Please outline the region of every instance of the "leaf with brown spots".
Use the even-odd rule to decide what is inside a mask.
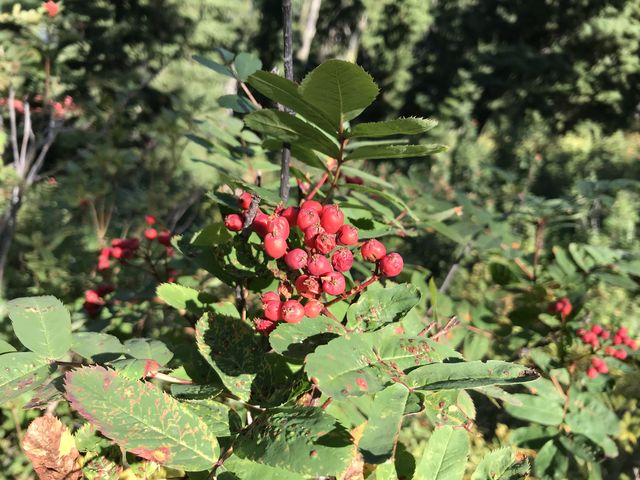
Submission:
[[[49,415],[34,419],[28,428],[23,442],[23,448],[26,455],[32,463],[34,469],[40,480],[80,480],[82,476],[80,461],[80,455],[70,432],[57,418]]]
[[[0,404],[13,399],[28,391],[33,390],[44,382],[55,367],[43,358],[31,352],[11,352],[0,355]]]

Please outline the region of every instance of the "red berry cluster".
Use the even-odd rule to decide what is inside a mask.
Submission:
[[[591,346],[596,351],[603,347],[604,353],[608,356],[613,357],[619,360],[625,360],[628,355],[627,350],[621,346],[623,345],[634,351],[638,349],[638,341],[629,338],[626,327],[620,327],[612,337],[610,331],[599,325],[594,325],[588,330],[580,329],[577,333],[583,343]],[[608,367],[602,358],[594,357],[591,361],[591,366],[587,371],[587,376],[593,379],[599,375],[608,373]]]
[[[85,291],[85,300],[82,306],[89,316],[95,316],[106,303],[105,296],[113,292],[115,288],[110,284],[103,284],[94,289],[92,289]]]
[[[549,308],[550,313],[556,314],[560,314],[563,319],[567,318],[572,311],[572,305],[570,301],[567,297],[564,297],[552,303]]]
[[[256,329],[266,335],[275,328],[278,321],[298,323],[305,317],[314,318],[323,313],[336,297],[344,297],[357,293],[381,276],[394,277],[402,271],[404,264],[402,257],[397,253],[387,253],[383,244],[376,240],[368,240],[360,245],[357,228],[345,222],[345,216],[337,204],[323,205],[315,200],[306,200],[298,207],[279,208],[271,215],[258,211],[250,227],[263,239],[264,250],[269,257],[280,260],[288,270],[279,287],[277,292],[267,292],[262,297],[263,318],[256,320]],[[343,274],[351,269],[354,261],[353,249],[359,245],[363,260],[377,263],[371,278],[353,291],[346,293],[346,280]],[[253,197],[244,191],[238,199],[244,214],[231,214],[224,217],[225,226],[232,231],[241,231]],[[335,297],[330,300],[322,300],[323,295]]]

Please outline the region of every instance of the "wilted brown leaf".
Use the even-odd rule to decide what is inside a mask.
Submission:
[[[23,442],[23,446],[25,453],[32,463],[34,469],[40,480],[81,480],[82,474],[79,459],[80,455],[75,446],[74,440],[68,429],[55,417],[48,415],[34,419],[28,428]]]

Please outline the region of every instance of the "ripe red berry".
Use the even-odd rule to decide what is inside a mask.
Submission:
[[[287,239],[289,236],[290,231],[289,222],[284,218],[280,216],[269,216],[267,222],[267,232],[272,234],[277,237]]]
[[[312,276],[305,275],[301,275],[296,279],[295,284],[296,290],[298,294],[304,297],[313,299],[319,295],[321,291],[321,287],[319,282],[317,278]]]
[[[337,205],[327,205],[322,209],[321,220],[321,224],[324,229],[329,233],[336,233],[343,226],[344,222],[344,214]]]
[[[267,319],[256,319],[255,322],[256,330],[262,334],[267,335],[277,327],[277,323]]]
[[[346,245],[355,245],[358,241],[358,229],[351,225],[343,225],[338,231],[337,236],[337,240],[339,244]]]
[[[287,300],[282,306],[282,318],[285,322],[290,323],[296,323],[300,322],[303,318],[305,314],[304,308],[300,302],[296,300]]]
[[[626,351],[622,349],[619,349],[615,351],[614,357],[618,359],[623,360],[627,358],[627,353]]]
[[[164,232],[159,233],[157,238],[159,243],[166,246],[170,246],[171,245],[170,240],[171,242],[171,232],[165,230]]]
[[[318,214],[315,210],[308,208],[303,208],[298,212],[297,225],[302,231],[304,231],[311,226],[319,223],[320,219]]]
[[[286,253],[287,247],[287,243],[285,238],[278,237],[271,233],[270,233],[265,236],[264,242],[265,252],[271,257],[275,259],[280,258]]]
[[[603,360],[599,358],[593,358],[591,361],[593,368],[595,368],[599,373],[604,374],[608,373],[608,367],[604,361],[605,360]]]
[[[311,248],[316,248],[316,240],[317,236],[325,232],[323,228],[318,224],[314,224],[304,230],[304,236],[303,241],[305,245]]]
[[[284,260],[286,264],[290,269],[295,270],[301,269],[306,267],[308,259],[308,255],[303,249],[297,248],[290,251],[285,255]]]
[[[564,300],[565,300],[564,304],[562,308],[561,315],[564,318],[568,317],[570,314],[572,310],[572,305],[569,300],[565,298]]]
[[[401,273],[404,266],[403,260],[400,254],[394,252],[386,255],[380,260],[380,272],[384,275],[388,277],[392,277],[396,276]]]
[[[243,221],[239,214],[230,214],[225,217],[224,222],[226,228],[231,231],[238,231],[242,230],[243,225]]]
[[[362,256],[365,261],[374,262],[379,260],[386,255],[386,249],[382,243],[374,239],[372,239],[367,241],[362,245],[361,250]]]
[[[633,351],[639,350],[638,349],[638,343],[634,340],[629,340],[627,344],[628,347]]]
[[[268,232],[268,216],[262,212],[258,212],[255,217],[252,223],[252,227],[255,232],[262,238],[266,236]]]
[[[153,225],[156,223],[156,219],[155,216],[151,215],[145,215],[145,221],[149,226]]]
[[[321,276],[328,273],[332,271],[332,267],[329,261],[326,257],[322,255],[314,254],[309,259],[307,266],[309,273],[316,276]]]
[[[322,303],[318,300],[310,299],[304,307],[305,316],[309,318],[315,318],[320,315],[324,307]]]
[[[331,252],[336,246],[336,239],[334,234],[325,233],[321,233],[316,236],[315,241],[315,247],[319,252],[323,254],[327,254]]]
[[[591,330],[594,334],[599,335],[602,333],[603,329],[600,325],[596,325],[592,326]]]
[[[341,273],[337,272],[331,272],[322,277],[322,287],[324,292],[330,295],[336,296],[344,293],[346,286],[346,282],[344,277]]]
[[[158,234],[157,230],[154,228],[149,228],[145,230],[144,235],[146,239],[151,241],[157,238]]]
[[[599,336],[603,339],[608,339],[610,336],[610,332],[607,330],[603,330],[600,334]]]
[[[319,215],[321,214],[323,210],[323,205],[318,202],[314,200],[305,200],[302,204],[301,208],[304,209],[309,209],[313,210]]]
[[[616,335],[622,337],[622,338],[626,338],[628,335],[628,330],[624,327],[619,327],[618,332],[617,330]]]
[[[261,295],[261,302],[265,305],[270,302],[279,301],[280,301],[280,298],[278,294],[274,291],[269,291]]]
[[[591,379],[593,379],[597,377],[598,376],[598,372],[595,368],[591,367],[587,370],[587,376]]]
[[[616,350],[616,349],[610,346],[607,346],[605,349],[605,353],[610,356],[615,356]]]
[[[281,319],[281,312],[282,302],[278,301],[267,302],[263,307],[264,313],[264,317],[269,320],[276,321]]]
[[[238,198],[239,204],[242,210],[247,210],[251,207],[250,206],[252,200],[252,196],[251,194],[247,192],[243,192]]]
[[[288,222],[291,229],[297,225],[297,220],[299,211],[299,207],[288,207],[282,211],[281,216],[285,218]]]
[[[349,249],[345,248],[339,248],[332,256],[331,262],[333,267],[336,271],[343,272],[349,271],[353,264],[353,254]]]
[[[614,336],[613,343],[615,345],[619,345],[623,343],[625,339],[617,334]]]

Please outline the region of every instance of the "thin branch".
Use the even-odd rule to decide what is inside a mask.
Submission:
[[[258,109],[262,109],[262,108],[261,104],[257,101],[247,86],[243,81],[239,81],[241,87],[253,105]]]
[[[10,134],[15,166],[16,170],[19,171],[20,165],[20,158],[18,146],[17,129],[16,121],[15,104],[15,93],[12,87],[9,91],[9,99],[8,103],[10,120]]]
[[[31,131],[32,127],[30,107],[28,102],[24,102],[24,120],[23,133],[22,144],[20,154],[20,160],[21,170],[22,171],[18,172],[21,178],[24,178],[26,172],[27,166],[27,154],[29,143],[32,133]]]
[[[282,5],[284,56],[284,62],[285,78],[292,81],[293,79],[293,62],[292,39],[292,9],[291,0],[283,0]],[[289,194],[290,167],[291,155],[290,145],[285,143],[282,150],[280,181],[280,198],[285,205],[288,200]],[[293,113],[289,110],[279,106],[280,109]]]
[[[445,326],[439,331],[429,338],[432,338],[430,339],[436,341],[441,337],[445,335],[454,328],[461,323],[460,322],[455,316],[454,316],[449,319],[449,320]]]

